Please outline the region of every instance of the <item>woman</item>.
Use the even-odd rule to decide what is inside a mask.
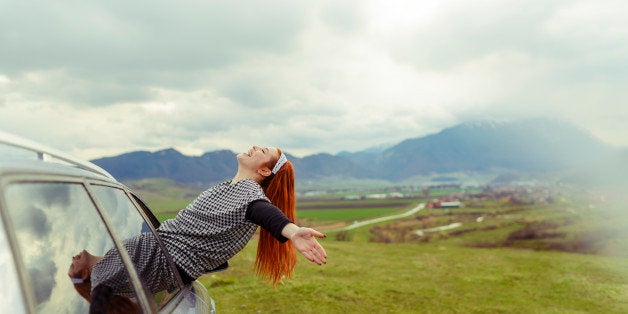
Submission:
[[[279,148],[253,146],[249,151],[237,155],[238,168],[233,180],[212,187],[202,193],[174,218],[166,221],[157,229],[157,233],[171,255],[184,282],[191,282],[203,274],[223,264],[245,247],[259,225],[261,229],[255,264],[256,273],[275,285],[292,274],[296,263],[296,250],[311,261],[319,265],[326,264],[326,252],[316,239],[325,237],[319,231],[294,225],[295,211],[294,168]],[[97,286],[101,285],[118,295],[132,295],[132,291],[127,281],[117,250],[111,249],[102,257],[94,256],[85,251],[74,257],[68,274],[78,286],[83,282],[91,281],[92,297]],[[150,235],[141,234],[124,241],[124,245],[142,277],[151,291],[173,290],[176,281],[167,271],[165,258]]]

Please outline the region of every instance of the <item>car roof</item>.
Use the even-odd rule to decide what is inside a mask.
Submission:
[[[10,175],[24,174],[33,175],[60,175],[85,178],[92,179],[103,180],[111,182],[117,182],[117,181],[108,177],[89,171],[69,165],[59,164],[61,163],[48,162],[37,160],[4,160],[0,157],[0,177],[4,177]]]
[[[113,182],[118,182],[115,178],[105,170],[90,162],[82,160],[35,142],[6,133],[0,131],[0,177],[11,174],[31,174],[64,175],[103,180]]]

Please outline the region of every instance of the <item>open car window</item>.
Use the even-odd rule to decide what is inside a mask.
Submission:
[[[35,308],[39,313],[88,313],[91,284],[96,266],[91,272],[87,271],[87,278],[75,278],[70,275],[74,257],[78,256],[84,250],[95,256],[102,256],[108,253],[118,254],[113,241],[84,185],[77,183],[45,182],[24,182],[7,185],[5,196],[8,213],[14,230],[24,268],[29,281]],[[127,305],[129,309],[137,309],[135,290],[128,288],[125,295],[115,300]],[[119,276],[129,281],[127,269],[121,264]]]
[[[148,207],[140,198],[133,194],[131,194],[131,196],[136,203],[137,203],[140,208],[141,211],[143,212],[147,219],[152,225],[155,229],[159,227],[161,223],[160,222],[153,213]]]
[[[181,288],[182,284],[174,266],[169,257],[145,220],[124,190],[110,186],[100,185],[91,185],[90,189],[105,213],[114,232],[127,248],[128,253],[136,267],[136,270],[146,289],[146,292],[151,294],[158,307],[164,306]]]

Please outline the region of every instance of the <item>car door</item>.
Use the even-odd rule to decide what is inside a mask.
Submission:
[[[117,252],[120,243],[110,231],[105,218],[97,209],[96,204],[88,192],[87,187],[82,180],[69,178],[65,179],[27,177],[9,181],[3,187],[5,207],[3,213],[12,229],[16,245],[12,253],[18,262],[18,271],[26,300],[27,307],[41,313],[86,313],[89,308],[89,279],[70,278],[69,271],[73,256],[85,250],[96,256],[102,256],[111,251]],[[128,297],[117,299],[120,304],[110,304],[117,308],[121,308],[123,304],[133,311],[146,310],[150,311],[155,307],[143,293],[134,270],[125,266],[130,265],[128,255],[120,254],[123,261],[121,276],[126,276],[131,286]]]

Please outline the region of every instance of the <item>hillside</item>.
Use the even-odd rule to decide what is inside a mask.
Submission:
[[[187,156],[182,154],[174,149],[167,149],[152,153],[147,151],[131,152],[117,156],[98,159],[91,161],[108,171],[121,181],[139,180],[149,178],[165,178],[174,181],[196,186],[201,186],[229,179],[237,165],[234,152],[224,150],[209,152],[199,156]]]
[[[255,259],[256,241],[252,241],[245,249],[231,260],[229,270],[201,277],[200,281],[206,285],[223,313],[262,312],[285,313],[557,313],[625,313],[628,309],[628,294],[625,287],[628,282],[627,256],[628,232],[625,226],[627,215],[622,204],[607,203],[592,210],[586,196],[577,194],[577,198],[525,204],[507,201],[469,201],[467,207],[449,210],[425,209],[410,217],[346,231],[323,231],[328,237],[320,240],[328,255],[328,263],[322,266],[314,265],[301,256],[293,277],[282,282],[269,298],[267,291],[270,286],[257,278],[251,268]],[[427,231],[434,227],[448,225],[454,222],[460,223],[459,227],[443,231]],[[301,215],[305,212],[321,213],[329,203],[319,203],[319,209],[300,210]],[[357,208],[344,208],[336,211],[355,212]],[[294,302],[294,295],[307,296]],[[350,224],[353,220],[341,219]]]
[[[495,170],[508,170],[522,172],[544,172],[572,168],[600,158],[611,153],[612,149],[574,126],[563,122],[547,120],[527,120],[507,123],[484,122],[468,123],[446,129],[434,135],[406,140],[385,151],[379,156],[378,165],[381,177],[393,180],[403,179],[417,174],[440,173],[449,173],[463,171],[485,172]]]
[[[525,120],[508,122],[497,122],[487,121],[461,124],[427,136],[410,138],[384,150],[367,150],[353,153],[343,152],[336,155],[322,153],[299,158],[289,155],[290,160],[294,163],[298,179],[302,182],[313,182],[331,178],[364,180],[368,179],[398,182],[420,176],[450,174],[451,180],[456,180],[456,173],[484,174],[493,178],[505,174],[514,177],[521,173],[539,175],[568,171],[601,162],[605,159],[619,160],[620,164],[624,162],[623,158],[611,157],[621,153],[616,149],[603,143],[584,131],[568,123],[552,120]],[[97,164],[111,173],[121,181],[136,180],[148,178],[166,178],[174,181],[196,186],[203,186],[229,179],[234,173],[236,166],[236,153],[224,150],[205,153],[201,156],[186,156],[173,149],[151,152],[144,151],[93,160]]]

